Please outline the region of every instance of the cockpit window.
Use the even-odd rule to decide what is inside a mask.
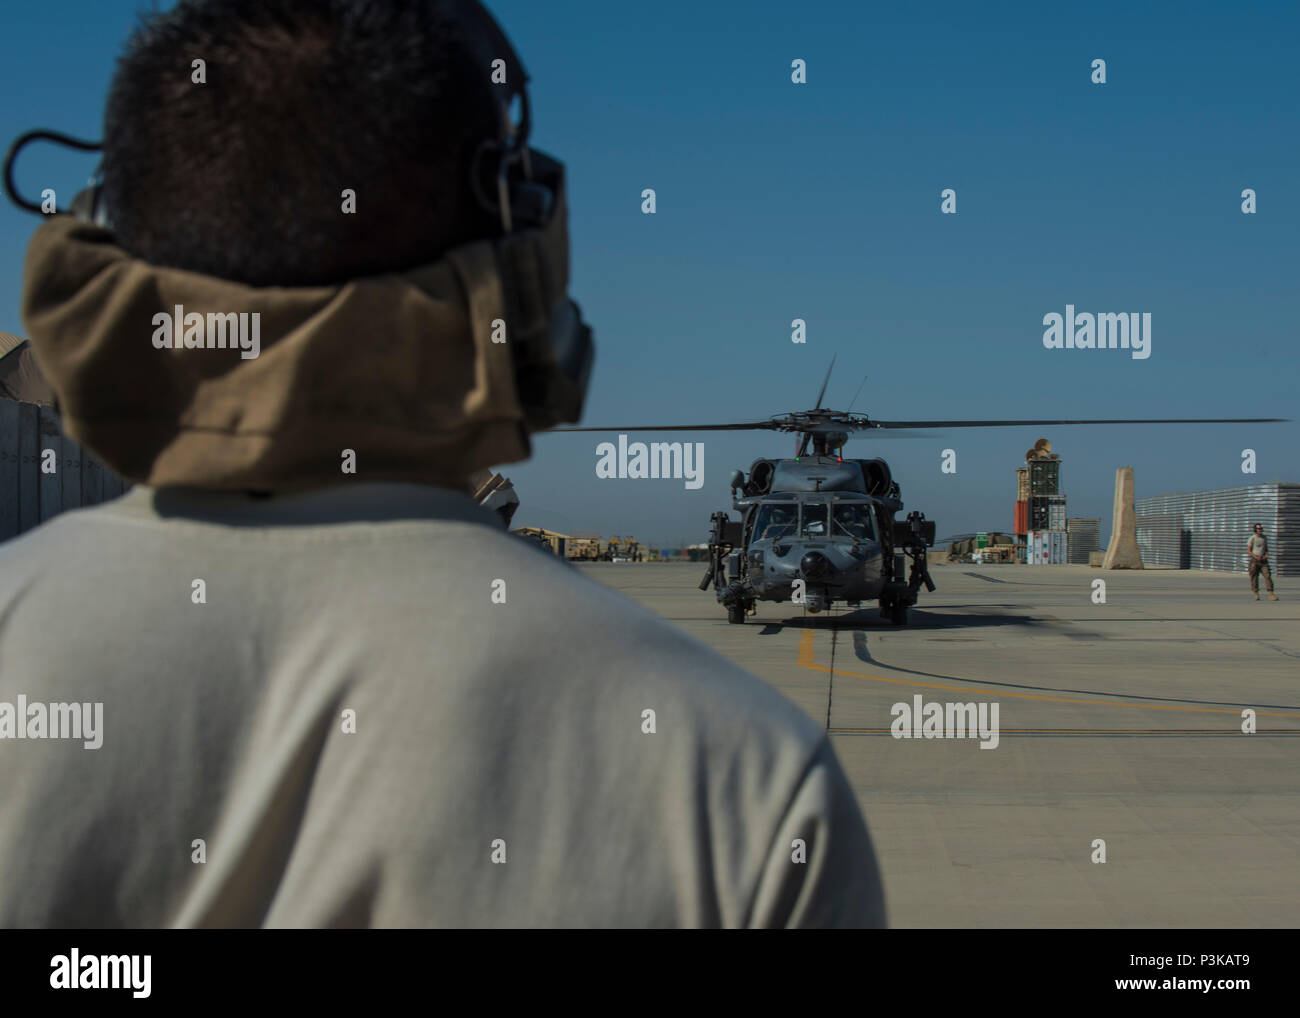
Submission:
[[[759,507],[753,531],[753,540],[774,540],[791,536],[795,533],[798,506],[794,503],[778,503],[766,502]]]
[[[802,508],[802,535],[806,537],[826,537],[828,533],[827,529],[828,507],[825,503],[805,503]]]
[[[859,540],[873,540],[873,531],[869,504],[857,502],[842,502],[833,505],[833,515],[832,536],[853,538]]]

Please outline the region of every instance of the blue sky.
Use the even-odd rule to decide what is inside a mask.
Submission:
[[[1295,4],[923,4],[800,3],[626,4],[501,0],[491,5],[533,76],[534,144],[566,161],[569,170],[574,294],[597,333],[597,363],[584,423],[610,425],[743,420],[811,406],[832,354],[839,357],[826,400],[841,409],[870,375],[855,410],[883,418],[1298,416],[1295,307],[1300,234],[1299,7]],[[1134,466],[1139,495],[1300,478],[1300,424],[977,430],[889,442],[851,441],[848,455],[887,457],[910,508],[921,507],[944,532],[1010,528],[1015,468],[1041,433],[1059,450],[1070,515],[1109,517],[1115,467]],[[689,435],[704,443],[705,487],[693,492],[676,480],[597,479],[596,435],[538,436],[532,462],[505,467],[523,499],[517,522],[621,534],[659,545],[704,539],[711,510],[727,505],[727,476],[759,456],[788,455],[792,438],[760,434]],[[135,3],[53,1],[4,7],[0,137],[40,125],[97,138],[114,59],[140,8]],[[1069,304],[1081,311],[1152,313],[1153,354],[1043,349],[1043,316]],[[6,204],[0,211],[0,330],[24,333],[18,311],[23,252],[36,220]],[[31,149],[20,167],[23,186],[76,188],[94,168],[92,156]],[[939,214],[942,189],[957,191],[957,215]],[[791,319],[807,320],[807,344],[790,343]],[[940,473],[942,449],[957,450],[957,474]],[[1257,191],[1258,214],[1241,214],[1242,189]],[[642,189],[656,189],[657,214],[641,214]],[[1258,474],[1241,473],[1242,449],[1256,450]],[[794,58],[807,61],[807,84],[790,82]],[[1090,82],[1093,59],[1106,60],[1107,84]]]

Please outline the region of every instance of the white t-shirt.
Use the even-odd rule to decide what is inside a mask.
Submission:
[[[0,926],[883,926],[884,910],[878,869],[855,798],[821,728],[781,695],[641,607],[589,580],[542,549],[510,536],[464,495],[414,484],[361,484],[280,497],[137,487],[112,503],[64,514],[0,548]],[[15,739],[14,724],[33,732],[32,704],[62,704],[102,704],[97,750],[82,739]]]

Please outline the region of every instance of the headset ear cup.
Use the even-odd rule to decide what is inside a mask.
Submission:
[[[482,142],[477,148],[471,160],[470,171],[470,181],[471,189],[477,202],[484,211],[498,220],[501,214],[496,185],[497,172],[501,154],[501,146],[499,142],[490,139]]]
[[[573,300],[565,300],[550,321],[551,350],[554,362],[550,373],[548,427],[560,423],[577,423],[580,419],[594,361],[594,343],[592,329],[582,320],[580,307]]]

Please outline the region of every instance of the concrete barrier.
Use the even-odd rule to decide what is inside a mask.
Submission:
[[[1134,472],[1130,466],[1117,469],[1113,514],[1113,527],[1111,539],[1103,561],[1103,569],[1142,569],[1143,565],[1136,539],[1136,518]]]

